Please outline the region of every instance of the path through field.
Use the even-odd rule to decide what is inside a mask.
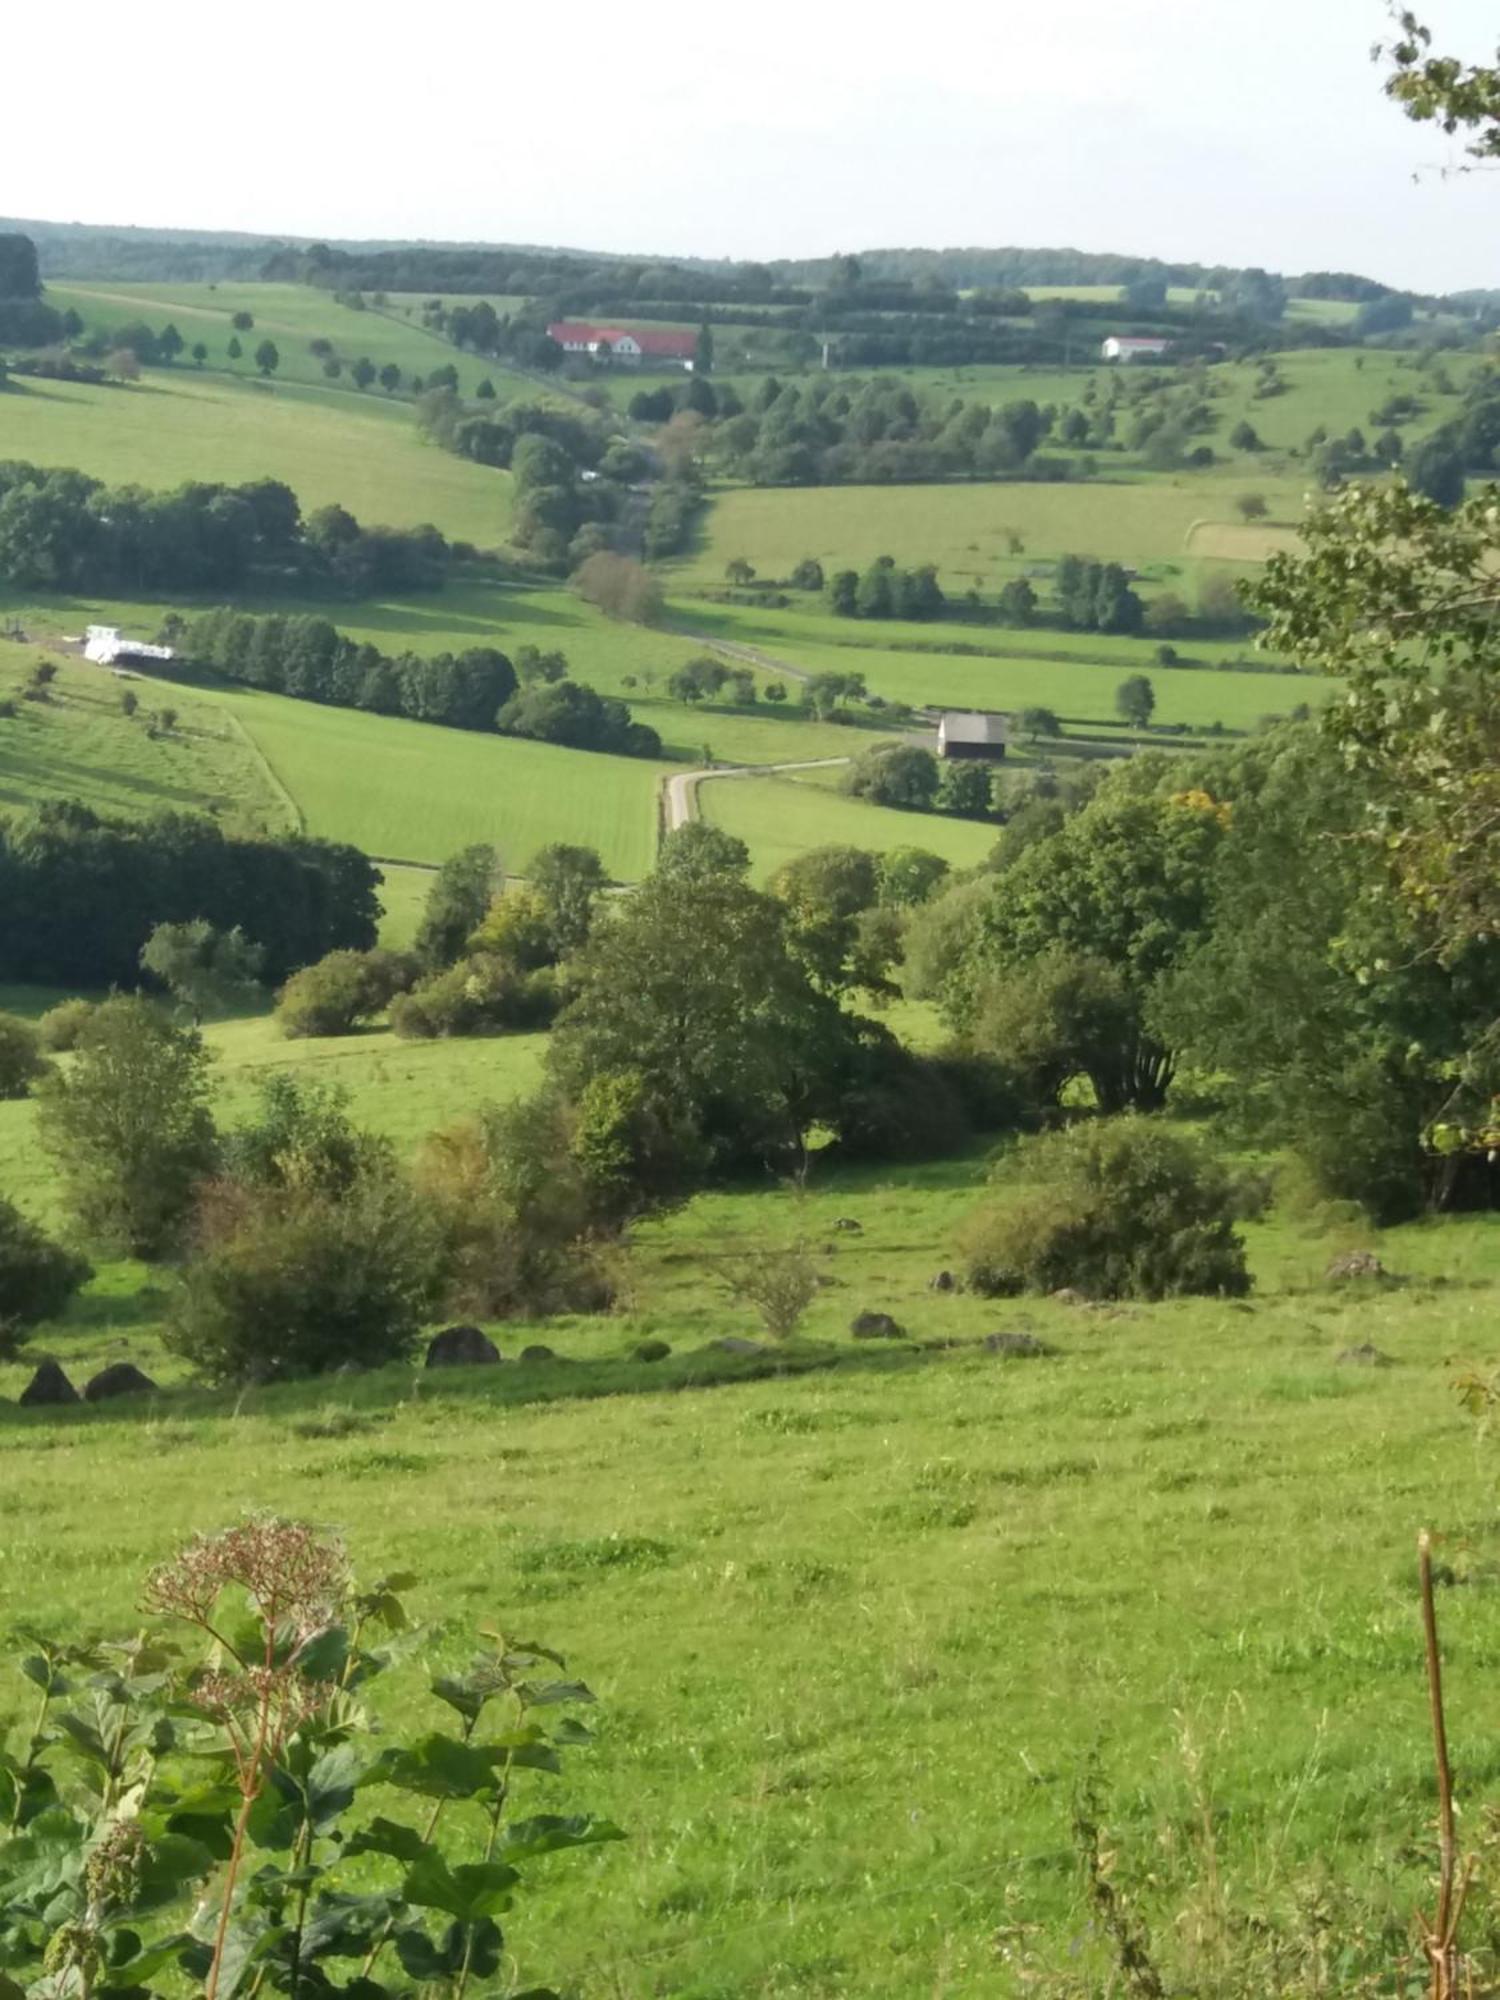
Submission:
[[[700,784],[709,780],[736,778],[766,778],[789,772],[846,765],[852,760],[846,756],[789,762],[766,766],[739,766],[720,768],[702,768],[672,775],[665,781],[664,831],[670,833],[698,817],[697,791]]]

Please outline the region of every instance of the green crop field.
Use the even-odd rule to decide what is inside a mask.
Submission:
[[[726,490],[719,493],[709,514],[704,547],[678,571],[687,580],[722,585],[725,563],[742,555],[765,577],[786,577],[803,557],[816,557],[826,566],[863,568],[883,553],[903,564],[935,562],[944,587],[955,595],[972,586],[986,591],[1029,563],[1070,552],[1135,565],[1190,562],[1189,537],[1197,522],[1232,522],[1235,498],[1249,483],[1239,474],[1185,474],[1122,482],[1032,483]],[[1257,477],[1274,521],[1295,523],[1304,512],[1305,482]],[[1025,542],[1022,556],[1012,556],[1008,540],[1013,531]]]
[[[175,325],[189,347],[200,340],[210,349],[206,369],[254,375],[253,350],[267,337],[279,348],[277,379],[325,384],[324,358],[310,351],[311,340],[328,339],[345,368],[363,356],[379,367],[393,361],[408,379],[449,363],[458,371],[460,392],[471,397],[482,379],[489,377],[501,398],[545,393],[538,383],[499,364],[466,354],[407,314],[405,301],[395,301],[389,309],[357,309],[316,288],[288,283],[131,283],[87,285],[63,283],[47,285],[46,300],[60,310],[74,309],[84,321],[86,334],[141,321],[158,331],[169,322]],[[250,312],[255,327],[237,335],[244,352],[237,363],[226,354],[234,313]],[[174,367],[177,373],[193,372],[194,366],[186,351]],[[337,384],[353,396],[361,395],[345,374]],[[385,399],[378,386],[365,393],[361,400]]]
[[[227,689],[213,697],[238,719],[300,808],[309,832],[350,842],[379,857],[433,863],[474,841],[494,842],[507,865],[519,870],[538,846],[561,839],[593,846],[617,879],[634,880],[648,870],[655,848],[657,783],[665,767],[642,760],[571,750],[295,701],[281,696]]]
[[[1491,1220],[1392,1231],[1380,1249],[1407,1284],[1360,1296],[1321,1285],[1322,1266],[1349,1238],[1294,1215],[1249,1230],[1259,1289],[1249,1302],[1091,1310],[1042,1300],[999,1306],[926,1289],[985,1175],[978,1159],[817,1177],[802,1198],[772,1191],[708,1194],[635,1235],[628,1307],[616,1317],[540,1328],[568,1363],[422,1377],[395,1370],[349,1381],[59,1412],[0,1409],[8,1619],[67,1635],[136,1628],[140,1576],[185,1536],[264,1507],[339,1525],[365,1577],[409,1569],[433,1667],[462,1662],[479,1627],[498,1623],[558,1647],[599,1696],[594,1743],[557,1787],[526,1780],[527,1809],[604,1811],[627,1829],[624,1845],[535,1869],[506,1940],[525,1976],[632,2000],[661,1996],[1005,1996],[1047,1971],[1098,1994],[1115,1988],[1081,1902],[1069,1820],[1077,1785],[1098,1764],[1110,1847],[1159,1936],[1169,1934],[1209,1865],[1232,1908],[1336,1907],[1344,1884],[1400,1929],[1426,1890],[1431,1791],[1411,1553],[1418,1526],[1437,1529],[1465,1587],[1441,1597],[1450,1721],[1466,1799],[1486,1796],[1500,1707],[1494,1443],[1474,1447],[1450,1389],[1452,1355],[1492,1356],[1500,1232]],[[704,1352],[710,1337],[750,1329],[716,1279],[736,1247],[801,1237],[826,1250],[829,1286],[783,1362]],[[76,1374],[127,1355],[171,1383],[156,1341],[161,1293],[113,1266],[60,1327],[36,1339]],[[521,1044],[381,1050],[437,1117],[513,1086]],[[994,1327],[1034,1330],[1058,1350],[1050,1360],[1005,1363],[971,1343]],[[847,1320],[863,1307],[891,1311],[924,1345],[850,1343]],[[1388,1370],[1337,1366],[1338,1352],[1369,1339],[1395,1360]],[[16,1722],[34,1699],[17,1675],[0,1685],[0,1718]],[[653,1368],[626,1358],[646,1331],[677,1350]],[[537,1329],[494,1329],[512,1356]]]
[[[1157,691],[1157,723],[1200,729],[1220,724],[1229,729],[1252,728],[1261,717],[1327,699],[1331,683],[1316,676],[1195,665],[1159,666],[1151,642],[1090,637],[1081,642],[1094,650],[1091,658],[1065,649],[1051,651],[1052,632],[1008,633],[987,628],[975,634],[972,652],[946,651],[933,627],[893,626],[891,642],[866,637],[880,627],[804,614],[714,606],[703,616],[698,606],[682,606],[706,635],[759,649],[806,672],[863,672],[870,692],[912,705],[1009,709],[1045,705],[1070,722],[1115,724],[1114,694],[1126,673],[1146,672]],[[1183,642],[1182,655],[1192,661],[1208,653],[1195,642]],[[957,628],[942,628],[961,646]]]
[[[814,847],[838,843],[881,853],[903,846],[921,847],[940,854],[957,868],[978,865],[995,842],[996,827],[933,813],[905,813],[879,807],[843,794],[818,778],[837,780],[839,772],[789,774],[774,778],[727,778],[708,781],[698,787],[700,816],[746,842],[757,878],[762,880],[784,862]]]
[[[72,466],[108,482],[170,488],[189,480],[241,482],[272,476],[291,486],[306,509],[340,503],[365,522],[409,526],[431,521],[448,535],[489,548],[505,538],[509,521],[509,476],[439,450],[418,435],[410,406],[338,390],[228,378],[181,369],[151,371],[130,387],[14,380],[0,400],[0,453],[48,466]]]

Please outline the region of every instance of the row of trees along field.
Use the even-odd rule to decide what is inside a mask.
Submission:
[[[627,704],[568,678],[567,660],[560,652],[521,646],[514,660],[492,647],[475,647],[456,653],[386,655],[370,643],[354,640],[320,617],[305,615],[252,616],[225,607],[187,622],[174,618],[163,632],[190,660],[230,680],[303,699],[449,726],[625,755],[657,757],[662,749],[657,731],[632,720]]]
[[[295,493],[279,480],[263,479],[237,486],[194,482],[160,494],[138,487],[112,488],[78,471],[0,461],[0,580],[17,588],[58,589],[99,593],[241,589],[320,592],[356,596],[379,590],[427,590],[443,585],[455,550],[435,527],[367,528],[335,504],[304,515]]]

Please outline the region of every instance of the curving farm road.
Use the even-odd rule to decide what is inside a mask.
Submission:
[[[770,765],[707,767],[674,774],[665,781],[664,831],[670,833],[697,818],[697,789],[700,784],[711,780],[773,776],[783,772],[844,765],[852,761],[847,756],[789,762]]]

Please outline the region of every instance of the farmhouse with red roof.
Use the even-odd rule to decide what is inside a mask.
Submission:
[[[648,362],[673,363],[691,371],[696,359],[698,336],[690,331],[599,325],[586,322],[559,322],[548,325],[547,335],[569,354],[586,354],[594,358],[620,361],[632,365]]]

